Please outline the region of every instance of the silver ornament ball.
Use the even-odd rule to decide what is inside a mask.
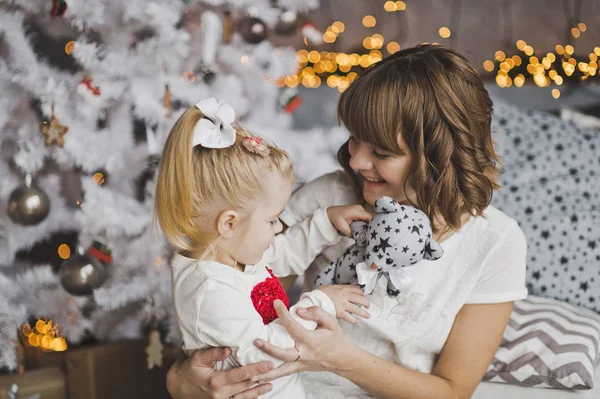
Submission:
[[[59,273],[61,283],[64,289],[71,294],[77,296],[82,296],[91,295],[95,289],[101,286],[107,276],[107,271],[105,266],[101,261],[86,253],[82,254],[80,249],[79,253],[74,254],[61,265]]]
[[[25,185],[19,187],[12,192],[9,198],[7,213],[13,223],[29,226],[37,224],[43,220],[48,215],[50,208],[50,201],[45,192],[36,186],[32,185],[30,176],[26,181]]]

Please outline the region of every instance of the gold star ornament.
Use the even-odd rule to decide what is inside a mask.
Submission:
[[[69,128],[60,124],[54,113],[53,108],[52,111],[50,122],[45,121],[41,124],[40,128],[41,132],[45,137],[45,145],[48,146],[56,144],[61,147],[65,146],[64,145],[64,135],[68,132]]]

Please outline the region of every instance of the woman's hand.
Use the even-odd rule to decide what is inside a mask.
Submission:
[[[304,319],[317,321],[319,327],[313,331],[307,330],[293,318],[280,300],[275,300],[274,305],[281,323],[296,342],[297,352],[296,348],[281,348],[259,339],[255,341],[255,345],[265,352],[286,362],[276,368],[251,379],[258,383],[262,383],[303,371],[318,371],[327,370],[335,372],[343,370],[351,364],[348,360],[354,351],[359,349],[344,335],[336,319],[321,308],[316,306],[308,308],[299,308],[296,313]],[[299,352],[301,359],[296,360]]]
[[[327,216],[330,221],[336,228],[339,231],[346,236],[351,237],[352,233],[350,225],[353,222],[358,220],[368,222],[372,219],[372,214],[367,211],[362,205],[349,205],[345,206],[331,206],[326,209]]]
[[[335,306],[336,312],[336,317],[354,324],[358,323],[358,319],[352,316],[354,314],[368,319],[371,315],[363,308],[359,307],[359,304],[369,309],[369,303],[364,295],[364,291],[359,287],[352,285],[338,285],[324,285],[317,288],[317,289],[322,291],[331,299]]]
[[[226,371],[214,371],[213,366],[214,362],[226,359],[231,352],[229,348],[212,348],[207,350],[194,352],[190,358],[184,358],[182,353],[168,371],[166,382],[168,392],[175,399],[231,398],[242,399],[251,399],[270,391],[273,385],[267,384],[252,387],[255,383],[251,378],[272,369],[273,365],[269,362],[262,362],[241,367]]]

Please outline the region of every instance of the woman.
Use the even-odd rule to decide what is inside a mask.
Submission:
[[[375,292],[369,297],[371,318],[355,326],[340,322],[312,307],[304,316],[320,323],[320,329],[305,332],[278,303],[278,314],[297,344],[300,357],[295,349],[285,350],[259,341],[256,346],[287,362],[273,371],[263,372],[264,364],[240,370],[236,385],[225,385],[226,374],[198,375],[194,381],[202,387],[196,392],[211,397],[254,397],[269,385],[248,389],[253,381],[241,378],[259,373],[258,382],[266,382],[280,376],[303,371],[325,371],[306,375],[307,397],[332,398],[469,398],[484,374],[500,342],[515,300],[526,298],[525,277],[526,242],[522,231],[514,220],[489,205],[496,183],[498,159],[494,151],[490,130],[492,103],[477,73],[462,56],[444,46],[422,45],[395,53],[363,72],[341,96],[337,115],[352,135],[337,156],[346,172],[326,175],[305,186],[293,196],[282,219],[288,224],[300,221],[317,207],[363,202],[372,205],[377,198],[385,195],[423,210],[433,222],[435,240],[441,243],[445,253],[439,261],[422,263],[406,269],[415,283],[394,299],[385,293],[386,280],[381,277]],[[184,379],[191,373],[193,361],[176,363],[168,376],[169,390],[176,399],[190,387]],[[344,248],[328,249],[310,268],[313,276]]]

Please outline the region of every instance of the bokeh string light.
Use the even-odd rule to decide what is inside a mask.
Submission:
[[[332,52],[301,49],[297,53],[297,60],[299,64],[299,71],[296,75],[291,75],[279,78],[276,82],[278,87],[296,87],[299,85],[309,88],[315,88],[325,83],[330,87],[335,88],[341,91],[345,90],[358,74],[358,69],[364,69],[375,63],[380,61],[383,57],[383,53],[380,49],[384,42],[383,37],[371,37],[368,46],[369,52],[363,54],[353,53],[349,54],[341,52]],[[395,42],[390,42],[386,50],[390,53],[396,52],[400,49],[400,45]]]
[[[403,1],[386,1],[384,5],[384,7],[385,11],[390,12],[402,11],[406,10],[406,3]]]
[[[523,40],[516,41],[517,54],[508,55],[502,50],[496,51],[494,58],[483,62],[483,69],[490,73],[499,87],[521,87],[531,81],[539,87],[560,86],[566,83],[581,82],[598,76],[598,57],[600,57],[600,47],[596,47],[586,55],[576,54],[571,40],[579,38],[587,29],[587,25],[579,20],[580,6],[573,16],[566,12],[569,25],[567,45],[556,45],[553,52],[541,53]],[[325,84],[342,92],[347,88],[361,70],[378,62],[386,55],[395,53],[401,49],[401,45],[395,41],[387,42],[381,34],[375,33],[364,38],[362,43],[365,51],[361,53],[351,53],[320,51],[313,49],[301,49],[297,51],[297,60],[300,68],[296,74],[277,79],[276,84],[280,87],[296,87],[300,85],[309,88],[315,88]],[[324,43],[333,44],[345,29],[343,22],[337,21],[328,27],[323,35]],[[451,25],[440,27],[437,33],[442,38],[457,41],[451,26],[458,25],[456,14],[451,21]],[[386,1],[383,6],[385,11],[391,13],[406,10],[406,3],[402,1]],[[371,15],[365,15],[360,22],[367,29],[377,26],[377,19]],[[551,91],[553,98],[559,98],[561,93],[559,87]]]
[[[21,329],[24,339],[23,341],[26,346],[39,347],[48,351],[65,351],[67,348],[67,342],[59,333],[57,326],[52,320],[46,321],[38,319],[33,328],[27,323],[24,324]]]
[[[582,8],[582,1],[576,1],[572,10],[569,2],[565,0],[563,4],[567,26],[565,34],[565,44],[557,44],[551,52],[541,51],[535,49],[524,40],[516,40],[516,48],[520,52],[510,56],[499,50],[495,54],[493,60],[486,60],[483,64],[485,71],[492,73],[498,86],[503,88],[512,86],[521,87],[531,80],[537,87],[544,87],[557,86],[550,91],[553,98],[559,98],[561,94],[560,87],[564,84],[580,84],[591,79],[597,79],[598,73],[598,58],[600,54],[600,47],[596,47],[588,53],[576,53],[574,43],[587,29],[587,25],[580,20]],[[511,17],[505,16],[506,23],[512,27]],[[512,16],[509,7],[502,10]],[[512,47],[509,42],[504,48]]]
[[[560,86],[567,83],[579,83],[598,76],[598,57],[600,57],[600,47],[595,47],[590,53],[581,55],[575,53],[575,48],[572,44],[562,45],[556,45],[553,52],[541,53],[537,51],[523,40],[517,40],[516,47],[520,53],[509,56],[502,51],[497,51],[493,60],[486,60],[482,65],[487,72],[494,73],[496,84],[500,87],[522,86],[530,80],[539,87],[549,87],[553,85]],[[579,23],[576,32],[572,37],[577,37],[588,28],[584,23]],[[555,98],[560,97],[560,89],[554,89],[551,95]]]
[[[297,74],[282,77],[276,80],[276,86],[281,87],[297,87],[301,85],[308,88],[316,88],[324,84],[333,88],[337,88],[340,92],[344,91],[357,76],[360,71],[382,60],[385,55],[395,53],[402,48],[396,40],[387,42],[379,32],[365,37],[362,43],[365,52],[346,53],[342,52],[320,51],[313,49],[298,49],[296,56],[299,67]],[[327,44],[333,44],[345,30],[345,24],[340,21],[335,21],[323,32],[323,41]],[[386,1],[383,7],[386,12],[397,12],[406,10],[406,3],[402,1]],[[377,19],[371,15],[365,15],[360,22],[367,29],[377,27]]]

